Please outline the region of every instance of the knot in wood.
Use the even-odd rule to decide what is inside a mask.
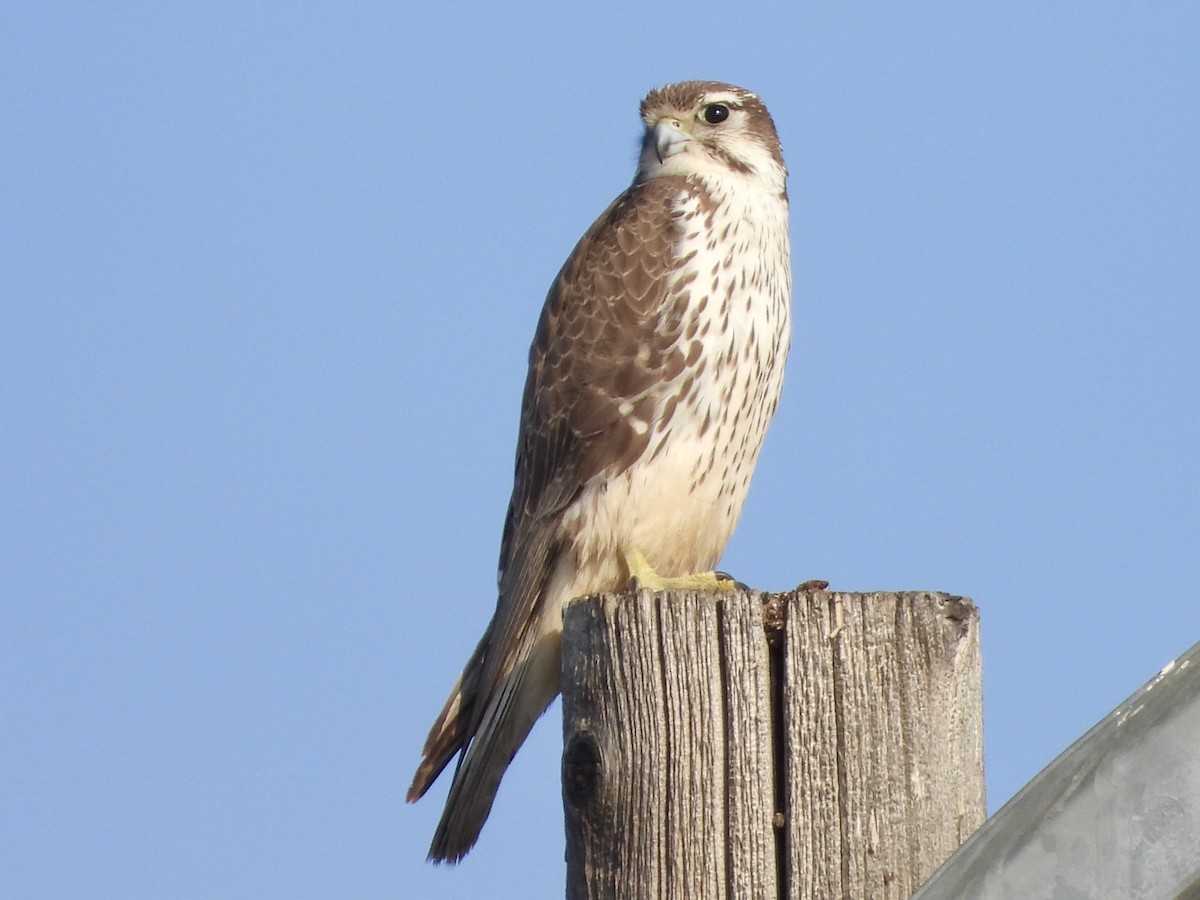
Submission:
[[[772,648],[782,646],[786,625],[788,596],[779,594],[763,594],[762,602],[763,625],[768,643]]]
[[[579,808],[589,803],[598,793],[601,771],[601,754],[599,744],[594,735],[587,731],[576,731],[569,737],[563,754],[562,771],[564,796],[573,807]]]

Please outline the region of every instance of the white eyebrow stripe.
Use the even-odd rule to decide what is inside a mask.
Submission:
[[[745,95],[741,95],[730,92],[716,92],[705,94],[702,99],[702,105],[707,105],[713,103],[724,103],[732,105],[740,105],[746,99],[750,99]]]

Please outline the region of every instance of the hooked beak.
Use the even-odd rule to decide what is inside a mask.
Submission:
[[[684,150],[685,146],[691,139],[689,135],[683,131],[677,119],[664,119],[656,123],[650,136],[655,148],[656,155],[660,164],[670,157]]]

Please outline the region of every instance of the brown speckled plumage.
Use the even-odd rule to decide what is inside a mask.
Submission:
[[[498,603],[495,614],[430,733],[408,800],[420,798],[454,755],[463,753],[429,856],[437,861],[461,859],[478,837],[505,768],[535,721],[558,691],[562,603],[576,595],[622,588],[629,580],[626,556],[634,548],[663,576],[683,575],[715,566],[740,512],[763,436],[778,399],[789,336],[790,281],[787,234],[786,172],[773,122],[756,94],[718,82],[688,82],[653,90],[641,104],[646,135],[635,183],[605,210],[576,246],[548,293],[532,346],[521,414],[514,488],[501,544]],[[710,123],[704,117],[712,104],[724,105],[728,119]]]

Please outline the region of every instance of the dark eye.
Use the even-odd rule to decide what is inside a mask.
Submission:
[[[705,121],[711,125],[716,125],[726,120],[729,116],[730,110],[727,105],[720,103],[713,103],[704,107],[702,115]]]

